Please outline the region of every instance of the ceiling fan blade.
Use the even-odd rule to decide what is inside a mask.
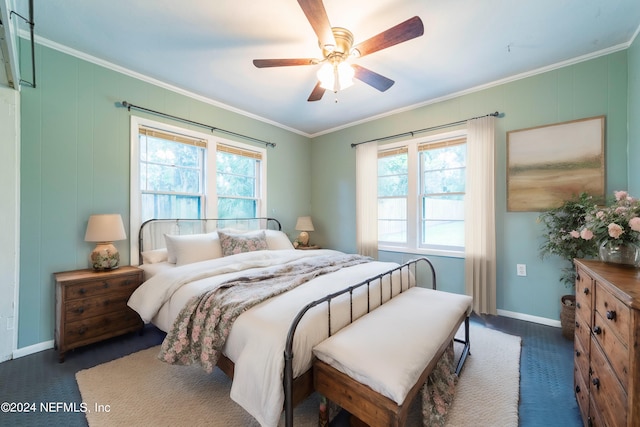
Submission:
[[[336,44],[328,17],[322,0],[297,0],[317,36],[320,42],[321,46],[330,45],[334,45]]]
[[[358,79],[380,91],[383,92],[390,88],[395,82],[390,79],[361,66],[355,64],[351,64],[355,72],[354,77]]]
[[[318,63],[318,60],[314,58],[292,58],[290,59],[257,59],[253,60],[253,64],[258,68],[276,67],[285,66],[313,65]]]
[[[424,33],[424,26],[419,16],[415,16],[377,35],[358,44],[353,48],[358,50],[360,57],[364,56],[423,35]]]
[[[317,82],[317,83],[310,95],[308,99],[309,102],[317,101],[321,99],[325,92],[325,89],[320,86],[321,82]]]

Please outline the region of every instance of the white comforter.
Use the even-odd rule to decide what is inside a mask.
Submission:
[[[238,317],[232,328],[223,350],[225,355],[235,363],[234,377],[230,397],[244,408],[263,426],[276,426],[281,416],[284,400],[284,393],[282,385],[284,362],[283,356],[287,333],[294,317],[307,303],[393,268],[398,264],[377,261],[358,265],[316,278],[294,289],[255,306]],[[165,319],[159,327],[165,331],[169,329],[166,319],[175,319],[182,308],[191,297],[198,295],[221,282],[242,274],[249,269],[267,268],[278,264],[293,263],[306,257],[327,255],[338,252],[329,250],[303,251],[289,250],[250,252],[182,266],[157,274],[140,286],[129,299],[129,306],[138,312],[146,323],[160,318]],[[326,307],[316,307],[306,316],[298,327],[294,344],[294,376],[298,376],[311,367],[312,347],[326,338]],[[335,302],[332,306],[332,324],[337,328],[344,326],[349,316],[348,309],[341,312]],[[371,306],[376,307],[380,302],[379,280],[372,288]],[[353,306],[356,316],[366,311],[366,296]],[[388,289],[383,285],[383,300],[388,299]],[[401,282],[397,279],[394,283],[394,290],[398,290]],[[403,278],[403,286],[407,287],[408,279]]]

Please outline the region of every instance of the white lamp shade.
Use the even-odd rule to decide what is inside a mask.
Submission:
[[[88,222],[85,237],[85,241],[90,242],[112,242],[126,239],[126,234],[121,216],[120,214],[101,214],[99,215],[91,215]]]
[[[298,217],[295,229],[298,231],[314,231],[314,227],[310,216],[301,216],[303,217]]]

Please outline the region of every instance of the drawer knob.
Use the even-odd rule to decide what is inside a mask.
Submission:
[[[87,328],[85,327],[83,327],[79,329],[78,332],[79,335],[83,335],[87,330]]]
[[[576,385],[575,387],[575,391],[576,393],[580,393],[581,390],[579,385]]]
[[[78,291],[78,293],[82,295],[86,293],[86,290],[84,288],[80,288]]]
[[[109,282],[105,281],[103,283],[103,287],[104,289],[108,289],[109,287]]]
[[[586,295],[590,294],[589,293],[589,289],[590,288],[586,287],[583,289],[583,293]]]
[[[610,310],[609,309],[606,313],[606,318],[609,320],[616,320],[616,311]]]
[[[592,384],[598,389],[599,389],[600,383],[599,379],[597,378],[593,378],[592,380]]]
[[[601,334],[602,332],[602,331],[601,327],[597,326],[596,325],[593,329],[593,332],[596,334]]]
[[[580,357],[581,356],[581,352],[578,350],[575,351],[576,357]]]
[[[77,312],[75,313],[82,314],[84,311],[84,307],[80,307],[75,310]]]
[[[581,309],[581,304],[578,302],[576,305],[577,308],[580,309]]]

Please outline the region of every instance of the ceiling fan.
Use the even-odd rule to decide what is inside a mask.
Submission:
[[[383,93],[393,85],[395,81],[359,65],[346,63],[347,59],[362,57],[381,50],[423,35],[424,31],[423,23],[419,17],[415,16],[354,46],[354,36],[349,30],[339,27],[331,27],[325,8],[321,0],[297,0],[318,38],[323,58],[257,59],[253,60],[253,64],[258,68],[324,64],[318,73],[319,80],[310,95],[307,101],[317,101],[321,99],[327,89],[336,92],[351,85],[353,76]]]

